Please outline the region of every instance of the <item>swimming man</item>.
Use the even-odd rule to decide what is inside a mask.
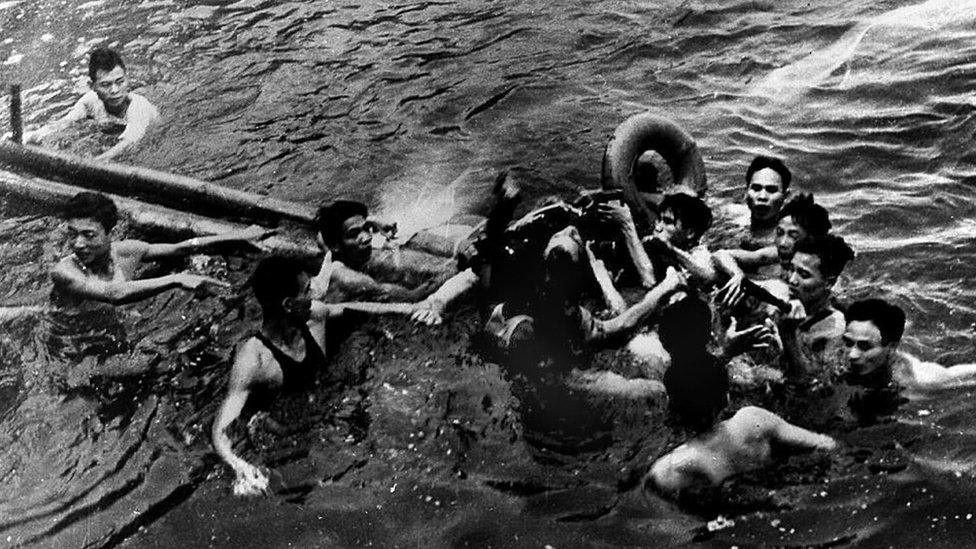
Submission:
[[[898,349],[905,326],[905,313],[900,307],[880,299],[866,299],[852,304],[845,313],[847,325],[842,339],[847,349],[848,375],[850,379],[862,385],[873,387],[881,387],[893,381],[903,388],[916,392],[934,391],[957,387],[976,385],[976,364],[966,364],[946,367],[930,362],[924,362],[913,356]]]
[[[689,489],[716,486],[730,476],[770,465],[773,461],[772,446],[778,444],[800,448],[832,450],[837,444],[830,437],[805,430],[789,423],[770,411],[754,406],[745,406],[727,420],[718,423],[718,417],[728,404],[729,378],[722,361],[705,350],[710,337],[711,315],[706,304],[697,299],[687,298],[668,307],[662,314],[660,326],[662,344],[675,357],[664,378],[671,414],[677,424],[693,430],[694,437],[654,462],[645,480],[645,487],[650,483],[669,496],[676,497],[686,494]]]
[[[113,241],[111,233],[118,220],[118,211],[111,199],[99,193],[82,192],[71,198],[63,210],[71,253],[55,265],[51,274],[54,285],[51,293],[52,303],[57,306],[76,305],[88,301],[122,304],[139,301],[171,289],[195,290],[204,285],[227,287],[227,283],[209,277],[185,273],[178,273],[153,278],[135,279],[136,271],[143,262],[190,254],[220,243],[257,241],[271,234],[268,230],[256,227],[221,235],[194,238],[182,242],[153,244],[137,240]]]
[[[98,156],[95,160],[108,160],[113,159],[139,141],[145,134],[148,128],[159,116],[158,110],[144,96],[129,91],[126,69],[121,57],[116,51],[106,48],[97,48],[91,52],[89,60],[90,91],[83,95],[63,118],[40,129],[23,135],[25,143],[38,143],[46,136],[61,131],[80,120],[91,119],[106,131],[121,131],[116,144]]]

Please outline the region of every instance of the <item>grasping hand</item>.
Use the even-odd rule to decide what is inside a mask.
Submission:
[[[597,204],[597,211],[600,218],[617,226],[623,228],[634,224],[632,213],[628,207],[620,201],[615,200],[604,203]]]
[[[215,286],[221,288],[229,288],[232,286],[228,283],[211,277],[201,275],[197,275],[189,273],[179,273],[175,275],[176,281],[182,289],[193,291],[206,286]]]
[[[410,316],[411,320],[429,326],[438,325],[443,322],[442,313],[445,305],[438,300],[427,299],[416,304],[416,307]]]
[[[267,494],[269,481],[267,476],[256,467],[246,462],[235,468],[236,477],[233,486],[233,491],[234,495],[243,497],[263,495]]]
[[[669,291],[677,291],[687,287],[687,279],[685,275],[681,273],[673,266],[669,266],[667,269],[666,274],[660,285]]]
[[[745,296],[743,283],[745,278],[743,274],[737,274],[732,276],[724,286],[719,289],[716,297],[720,299],[720,306],[727,309],[730,309],[738,305]]]
[[[737,326],[737,319],[733,316],[730,325],[726,332],[725,342],[726,354],[731,357],[746,352],[770,348],[774,345],[773,338],[769,324],[758,324],[740,331]]]

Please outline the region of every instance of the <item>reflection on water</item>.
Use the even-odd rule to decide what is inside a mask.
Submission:
[[[121,47],[135,87],[161,108],[166,120],[128,160],[286,199],[314,202],[344,196],[358,198],[409,226],[437,222],[412,207],[419,197],[434,197],[438,211],[483,212],[489,172],[518,165],[530,197],[598,185],[601,150],[616,123],[635,111],[652,110],[676,120],[699,140],[709,173],[711,204],[720,207],[740,199],[742,174],[754,153],[786,156],[799,189],[815,192],[860,255],[836,287],[843,298],[885,293],[910,313],[905,345],[926,359],[972,362],[976,293],[976,242],[967,237],[976,214],[972,100],[976,56],[972,2],[742,2],[373,2],[41,0],[0,4],[0,81],[23,81],[27,122],[51,121],[84,90],[86,50],[96,43]],[[525,448],[522,413],[532,408],[508,372],[472,356],[465,344],[478,315],[458,313],[453,324],[428,333],[390,320],[365,325],[337,349],[335,392],[311,406],[317,427],[254,444],[252,457],[264,456],[280,477],[278,497],[244,504],[227,497],[225,470],[212,468],[207,434],[233,347],[251,328],[255,313],[243,298],[166,295],[119,314],[130,347],[102,361],[59,358],[46,339],[57,319],[33,315],[4,319],[0,374],[0,541],[60,546],[197,544],[414,545],[678,544],[699,536],[719,543],[804,545],[855,542],[880,545],[956,544],[970,539],[974,501],[971,391],[957,390],[908,404],[888,420],[842,428],[846,448],[830,460],[796,455],[774,472],[736,481],[749,498],[723,511],[736,525],[709,534],[702,520],[634,490],[628,478],[674,441],[651,404],[554,400],[586,417],[572,426],[602,437],[600,449],[571,457],[551,451],[545,464]],[[43,268],[60,256],[54,220],[0,221],[4,305],[46,304],[49,283]],[[227,258],[231,280],[242,285],[248,263]],[[71,145],[96,151],[104,142]]]

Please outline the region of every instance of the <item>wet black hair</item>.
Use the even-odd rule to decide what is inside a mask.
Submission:
[[[824,277],[829,279],[838,277],[848,263],[855,258],[855,253],[842,237],[828,234],[819,236],[808,236],[798,241],[795,247],[795,253],[803,253],[818,256],[820,263],[820,270]]]
[[[300,275],[305,272],[303,264],[296,259],[287,257],[273,256],[261,260],[255,269],[250,281],[252,289],[258,302],[265,314],[282,311],[282,301],[287,298],[297,296],[301,290],[299,283]]]
[[[357,201],[343,200],[336,200],[319,208],[316,217],[315,222],[319,232],[328,247],[337,247],[342,242],[342,232],[343,224],[350,218],[358,216],[367,217],[369,209],[362,203]]]
[[[883,344],[896,343],[900,341],[904,332],[906,316],[901,308],[882,299],[872,298],[852,303],[845,312],[846,322],[859,321],[870,321],[879,329]]]
[[[116,67],[120,67],[125,71],[125,66],[120,55],[114,49],[100,47],[95,49],[90,53],[88,70],[90,78],[94,82],[98,71],[102,71],[107,72],[112,70]]]
[[[745,177],[746,185],[750,184],[755,173],[763,169],[769,168],[776,172],[780,176],[782,183],[782,188],[784,192],[789,188],[792,178],[791,172],[781,160],[774,157],[760,155],[755,157],[747,169]]]
[[[700,198],[683,193],[676,193],[665,196],[657,210],[662,213],[667,210],[671,210],[677,221],[681,223],[684,228],[692,230],[697,237],[701,237],[710,227],[713,219],[711,210]]]
[[[112,200],[103,194],[85,191],[74,195],[64,206],[62,210],[62,217],[67,220],[74,219],[90,218],[96,220],[104,229],[107,234],[116,226],[118,219],[118,209]]]
[[[704,349],[711,337],[712,315],[708,305],[699,299],[688,297],[672,304],[665,308],[659,321],[658,334],[662,345],[669,354],[680,353],[687,350]]]
[[[672,362],[664,376],[663,381],[668,394],[672,419],[681,425],[702,433],[711,428],[718,417],[728,404],[729,380],[727,371],[717,358],[707,352],[706,346],[711,335],[711,312],[707,304],[699,299],[689,297],[668,306],[662,313],[658,330],[662,346],[671,354]]]
[[[807,193],[798,195],[789,201],[780,211],[779,219],[792,217],[795,223],[805,230],[809,236],[822,236],[827,234],[832,227],[827,210],[823,206],[816,204],[812,194]]]

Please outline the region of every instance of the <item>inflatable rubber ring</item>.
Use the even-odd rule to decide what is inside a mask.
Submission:
[[[606,147],[602,167],[602,188],[607,189],[623,189],[625,199],[632,210],[639,229],[652,230],[657,217],[656,213],[641,196],[635,176],[638,159],[647,151],[654,151],[663,158],[673,175],[673,186],[653,189],[657,203],[664,194],[683,192],[700,197],[704,195],[707,186],[703,160],[693,137],[672,121],[650,113],[641,113],[628,118],[616,128]]]

